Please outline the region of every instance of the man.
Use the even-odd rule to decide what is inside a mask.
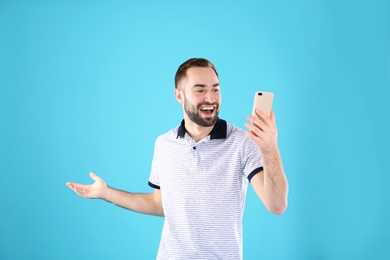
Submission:
[[[257,117],[248,116],[250,123],[246,123],[246,132],[218,118],[221,101],[220,88],[217,72],[213,64],[206,59],[194,58],[186,61],[179,68],[176,74],[174,95],[183,108],[184,119],[180,125],[157,138],[155,148],[149,184],[155,191],[150,194],[134,194],[109,187],[103,180],[93,173],[89,174],[95,182],[91,185],[68,183],[66,184],[79,195],[88,198],[100,198],[130,210],[142,213],[165,217],[157,259],[242,259],[242,220],[248,180],[251,183],[256,193],[269,211],[276,214],[281,214],[286,210],[288,187],[276,140],[277,132],[274,113],[269,116],[257,110]]]

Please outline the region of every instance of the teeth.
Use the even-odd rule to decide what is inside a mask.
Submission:
[[[210,111],[214,109],[214,107],[203,107],[205,108],[201,108],[201,110],[208,111]]]

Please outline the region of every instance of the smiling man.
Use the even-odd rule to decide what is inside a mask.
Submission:
[[[178,102],[182,105],[184,117],[180,125],[160,136],[156,140],[149,185],[155,190],[149,194],[136,194],[111,188],[97,175],[90,173],[91,178],[96,181],[89,186],[70,182],[66,184],[79,195],[88,198],[100,198],[133,211],[165,217],[157,259],[242,259],[242,219],[248,182],[250,182],[260,199],[269,211],[276,214],[282,214],[287,206],[288,186],[276,140],[277,132],[274,114],[269,117],[256,110],[257,117],[249,116],[248,130],[244,131],[223,120],[218,117],[221,101],[220,88],[217,71],[212,63],[203,58],[194,58],[188,60],[181,65],[176,73],[174,94]]]

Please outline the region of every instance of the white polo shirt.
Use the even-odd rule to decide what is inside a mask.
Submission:
[[[181,125],[158,137],[156,141],[149,184],[153,188],[160,189],[165,218],[157,259],[242,259],[242,220],[248,181],[263,169],[260,154],[255,144],[246,136],[244,131],[223,120],[218,119],[210,135],[196,143],[185,131],[183,119]]]

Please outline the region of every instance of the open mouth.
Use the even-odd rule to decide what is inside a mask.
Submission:
[[[209,116],[213,115],[215,110],[216,110],[216,105],[210,105],[208,106],[204,106],[200,107],[200,112],[201,110],[202,114]]]

